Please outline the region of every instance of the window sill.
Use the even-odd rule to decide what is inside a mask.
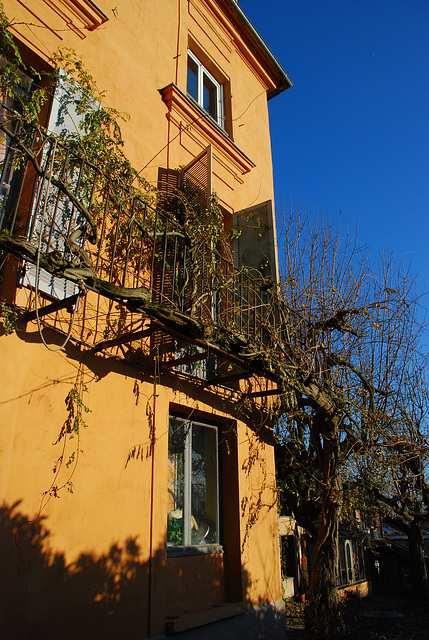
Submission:
[[[223,547],[218,544],[213,544],[209,545],[203,545],[186,547],[174,546],[167,546],[167,557],[193,556],[196,555],[219,554],[223,553]]]
[[[168,109],[168,118],[172,120],[180,130],[185,132],[189,129],[191,131],[199,131],[204,139],[209,141],[213,144],[215,149],[222,154],[227,161],[232,162],[238,172],[243,175],[247,173],[256,166],[254,162],[243,153],[232,141],[226,132],[191,98],[187,96],[173,83],[159,90],[163,101],[166,105]]]
[[[201,118],[206,119],[211,124],[224,136],[228,139],[232,140],[229,134],[226,129],[225,129],[217,122],[215,118],[205,111],[201,106],[191,95],[187,94],[185,97],[191,104],[200,114]]]

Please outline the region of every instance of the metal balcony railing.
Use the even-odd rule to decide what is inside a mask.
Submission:
[[[150,200],[150,196],[125,187],[118,176],[106,174],[89,162],[67,142],[34,129],[16,125],[12,132],[10,124],[4,128],[0,146],[1,175],[0,198],[1,230],[25,238],[45,254],[54,252],[76,265],[93,269],[97,277],[113,285],[125,287],[144,287],[149,291],[152,301],[178,310],[227,329],[234,329],[245,337],[268,346],[275,346],[279,317],[274,286],[269,288],[263,278],[256,278],[246,268],[238,269],[219,252],[203,241],[195,241],[175,219],[173,214],[164,213]],[[76,285],[56,275],[40,270],[38,288],[55,297],[68,297]],[[28,261],[22,261],[21,284],[35,286],[35,266]]]

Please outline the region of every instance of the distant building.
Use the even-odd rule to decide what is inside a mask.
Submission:
[[[372,551],[369,557],[369,566],[374,589],[374,593],[385,595],[403,595],[412,593],[412,573],[408,537],[390,522],[380,520],[380,526],[374,531]],[[424,550],[426,563],[429,570],[429,527],[423,527]]]
[[[295,595],[305,595],[309,588],[312,566],[314,558],[314,544],[308,531],[298,525],[293,517],[281,515],[279,519],[279,528],[281,559],[281,568],[283,593],[285,597],[291,597]],[[368,568],[367,553],[361,540],[352,532],[340,524],[338,544],[338,591],[341,597],[347,591],[356,593],[363,597],[367,596],[372,592],[371,578]]]

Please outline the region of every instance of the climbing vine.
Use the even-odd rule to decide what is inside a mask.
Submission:
[[[62,490],[72,493],[74,489],[73,480],[80,456],[84,452],[81,448],[81,438],[82,430],[88,428],[86,417],[91,411],[85,399],[88,389],[84,381],[84,369],[81,364],[75,382],[67,394],[64,401],[66,406],[67,415],[56,440],[53,444],[61,446],[61,452],[55,461],[52,470],[54,477],[49,488],[43,492],[43,499],[50,497],[59,498]]]
[[[0,319],[2,323],[5,335],[9,335],[17,330],[18,316],[18,309],[14,305],[4,302],[0,302]]]

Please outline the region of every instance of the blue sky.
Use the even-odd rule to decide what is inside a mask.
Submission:
[[[294,82],[294,87],[269,102],[277,209],[283,199],[288,208],[291,196],[294,206],[299,201],[313,213],[321,208],[334,222],[339,216],[353,228],[359,222],[359,243],[368,245],[374,258],[380,249],[390,246],[398,260],[403,256],[419,279],[420,286],[429,289],[429,0],[265,0],[240,0],[240,6]]]

